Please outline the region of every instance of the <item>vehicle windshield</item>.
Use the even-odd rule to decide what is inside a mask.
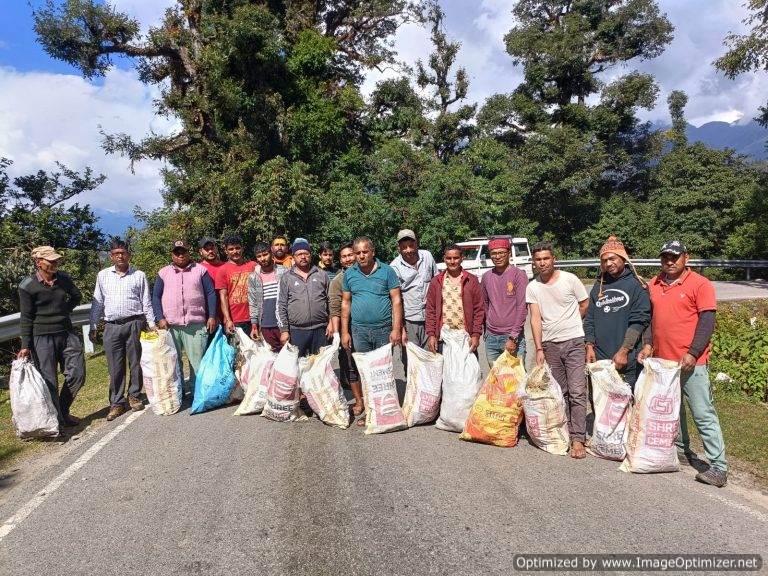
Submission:
[[[462,252],[464,260],[477,260],[478,248],[480,247],[474,246],[466,246],[462,248]]]
[[[529,257],[530,255],[527,243],[516,243],[514,245],[515,257]]]

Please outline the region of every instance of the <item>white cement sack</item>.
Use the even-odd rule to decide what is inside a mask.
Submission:
[[[469,335],[463,330],[442,327],[441,338],[443,342],[443,373],[442,398],[438,420],[435,425],[440,429],[456,432],[462,432],[466,421],[482,383],[480,367],[476,356],[469,350]]]
[[[299,376],[299,361],[298,348],[290,343],[286,343],[278,354],[275,360],[267,392],[267,400],[261,415],[273,421],[288,421],[301,419],[303,415],[298,405],[300,397]]]
[[[366,413],[366,423],[365,434],[373,434],[399,430],[407,428],[404,416],[399,404],[394,373],[391,344],[387,344],[375,350],[367,353],[354,352],[353,356],[357,365],[362,384]]]
[[[58,414],[48,388],[41,374],[28,358],[13,360],[9,383],[10,400],[12,415],[12,420],[18,437],[26,438],[56,437],[59,433]]]
[[[158,329],[157,331],[141,332],[140,341],[142,351],[140,363],[142,371],[144,388],[151,408],[156,415],[170,415],[179,411],[182,405],[183,393],[183,376],[179,370],[177,354],[172,335],[169,330]]]
[[[529,438],[534,445],[550,453],[558,455],[567,455],[570,443],[570,439],[566,409],[561,387],[559,383],[555,380],[548,365],[544,364],[533,368],[531,372],[524,380],[521,385],[520,395],[523,400],[523,407],[527,433]]]
[[[237,327],[236,332],[238,340],[238,350],[240,355],[239,366],[236,371],[236,377],[241,386],[245,387],[244,398],[234,413],[236,416],[261,413],[266,403],[269,384],[277,354],[273,353],[269,344],[264,341],[256,342],[246,335],[241,329]]]
[[[423,349],[412,342],[408,342],[406,348],[408,368],[406,389],[403,404],[403,413],[409,427],[433,422],[439,414],[440,406],[443,371],[443,356]]]
[[[601,360],[587,365],[588,370],[592,384],[593,400],[595,413],[594,420],[593,434],[586,444],[586,450],[596,456],[613,460],[622,461],[626,455],[626,446],[629,430],[627,423],[632,400],[632,391],[630,386],[624,381],[611,360]]]
[[[327,424],[345,429],[349,427],[350,421],[350,410],[332,364],[339,350],[340,340],[339,334],[335,333],[331,344],[320,349],[317,354],[310,356],[300,378],[301,389],[304,393],[308,403],[312,410],[321,420]]]

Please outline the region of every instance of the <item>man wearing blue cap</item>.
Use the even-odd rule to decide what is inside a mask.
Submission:
[[[297,238],[292,245],[293,267],[280,278],[278,293],[278,324],[281,333],[280,338],[282,344],[289,342],[299,348],[299,356],[314,355],[321,347],[326,345],[333,332],[333,326],[329,312],[328,297],[329,280],[327,274],[312,264],[310,246],[306,239]]]

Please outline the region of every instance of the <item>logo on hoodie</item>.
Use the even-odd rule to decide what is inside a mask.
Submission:
[[[599,309],[603,309],[604,312],[608,313],[617,311],[629,304],[629,297],[627,293],[621,290],[611,288],[603,291],[603,297],[597,300],[595,305]]]

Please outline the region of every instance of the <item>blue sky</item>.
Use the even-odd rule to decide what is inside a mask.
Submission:
[[[26,0],[0,0],[0,135],[0,155],[13,159],[12,175],[54,167],[56,159],[77,170],[89,165],[109,178],[99,190],[79,200],[90,203],[101,213],[113,213],[124,219],[137,204],[147,208],[161,205],[161,162],[141,162],[132,174],[125,159],[105,155],[100,147],[100,126],[107,132],[126,132],[138,138],[150,132],[171,133],[175,129],[174,119],[155,117],[151,103],[158,92],[141,84],[127,61],[122,61],[104,78],[91,83],[81,78],[71,66],[50,58],[35,41],[30,8]],[[633,63],[616,74],[638,69],[654,74],[661,89],[656,109],[641,113],[648,120],[666,121],[666,95],[673,89],[683,89],[689,94],[688,119],[697,126],[709,120],[748,121],[768,98],[768,73],[744,74],[735,81],[726,80],[710,63],[724,51],[722,41],[727,33],[745,31],[741,22],[747,13],[738,0],[659,0],[659,4],[676,28],[674,40],[662,56],[649,62]],[[447,34],[463,43],[458,62],[468,70],[471,83],[469,100],[481,103],[491,94],[512,91],[522,77],[504,50],[502,38],[514,23],[511,13],[514,0],[440,0],[447,15]],[[404,27],[398,33],[395,44],[402,60],[409,64],[427,56],[430,49],[427,31],[415,26]],[[173,0],[112,0],[118,9],[136,17],[145,29],[158,20]],[[369,91],[376,81],[395,72],[370,73],[363,90]],[[33,7],[42,5],[44,0],[32,0]]]

